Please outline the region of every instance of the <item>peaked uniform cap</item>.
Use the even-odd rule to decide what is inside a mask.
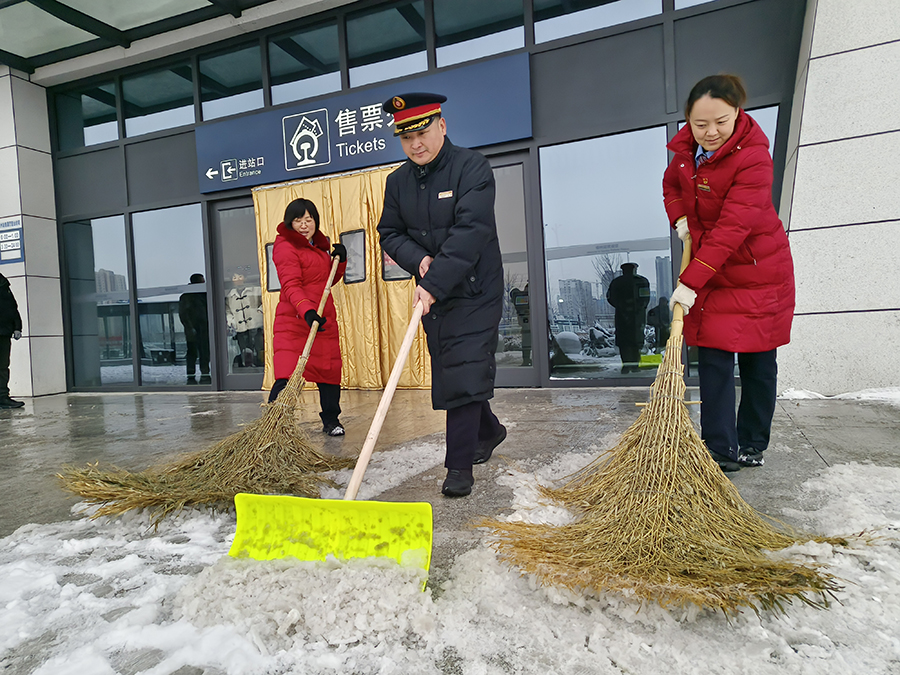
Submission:
[[[441,114],[441,104],[447,100],[446,96],[438,94],[419,92],[415,92],[394,96],[383,104],[384,111],[393,115],[395,127],[394,135],[425,129]]]

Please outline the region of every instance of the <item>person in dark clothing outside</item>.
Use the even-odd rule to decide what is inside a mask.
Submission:
[[[0,409],[7,409],[23,407],[25,402],[10,399],[10,391],[8,387],[10,376],[11,339],[20,340],[22,333],[22,321],[15,298],[11,290],[9,280],[0,273]]]
[[[198,360],[201,374],[199,384],[210,384],[210,350],[206,291],[200,292],[186,292],[179,297],[179,317],[184,327],[185,337],[187,345],[186,356],[186,362],[187,384],[198,384],[195,378]],[[190,284],[205,284],[205,279],[202,274],[193,274],[190,278]]]
[[[644,343],[644,328],[646,324],[646,310],[649,304],[650,294],[650,284],[646,278],[635,273],[638,264],[631,262],[621,264],[622,275],[616,277],[611,281],[606,294],[607,300],[615,309],[615,341],[619,349],[622,362],[621,373],[638,372],[642,347]]]
[[[522,358],[522,366],[528,366],[532,365],[532,359],[531,354],[532,342],[530,326],[530,315],[528,289],[527,282],[523,290],[516,288],[511,289],[510,294],[510,299],[515,309],[520,330]]]
[[[383,104],[384,111],[394,115],[395,131],[409,160],[387,178],[383,212],[378,227],[382,249],[401,267],[415,276],[417,283],[413,302],[424,306],[423,322],[432,366],[432,408],[447,411],[444,495],[452,497],[469,495],[474,483],[472,465],[488,461],[495,447],[506,438],[506,430],[490,408],[496,372],[495,354],[504,295],[503,270],[494,212],[495,180],[489,163],[480,153],[453,145],[446,134],[447,126],[439,107],[447,98],[438,94],[414,93],[394,97]]]
[[[725,472],[760,466],[769,442],[777,392],[776,348],[789,342],[795,303],[794,271],[788,238],[772,202],[773,163],[768,150],[769,142],[759,125],[742,108],[747,96],[740,79],[732,75],[713,75],[700,80],[690,91],[685,110],[687,123],[667,146],[675,154],[663,177],[663,193],[669,221],[683,242],[690,235],[693,255],[670,299],[670,308],[677,302],[684,307],[684,343],[698,347],[698,370],[701,400],[701,435],[714,459]],[[739,367],[741,386],[740,405],[735,418],[735,354]]]

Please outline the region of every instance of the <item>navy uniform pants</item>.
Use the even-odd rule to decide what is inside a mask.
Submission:
[[[701,436],[710,450],[721,455],[736,459],[740,450],[756,453],[764,451],[768,447],[777,394],[776,386],[777,374],[776,351],[737,354],[741,391],[740,403],[735,416],[735,410],[734,353],[711,348],[698,347],[698,358],[701,404]]]
[[[446,427],[446,443],[447,447],[445,465],[447,469],[472,470],[473,460],[479,442],[494,438],[499,433],[500,423],[490,407],[489,400],[473,402],[447,410]]]

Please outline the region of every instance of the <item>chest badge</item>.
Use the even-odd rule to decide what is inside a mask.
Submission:
[[[438,199],[444,199],[451,198],[453,197],[453,193],[454,192],[452,190],[444,191],[438,194]]]
[[[700,190],[706,192],[711,192],[711,188],[708,185],[704,184],[698,184],[697,187]]]

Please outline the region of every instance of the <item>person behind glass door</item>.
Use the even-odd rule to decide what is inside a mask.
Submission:
[[[607,301],[615,310],[615,342],[619,349],[622,362],[621,373],[639,372],[639,367],[641,352],[644,342],[644,328],[646,324],[646,310],[649,303],[650,291],[649,281],[645,277],[636,274],[637,264],[633,262],[626,262],[621,265],[622,274],[611,281],[606,294]]]
[[[210,354],[207,303],[207,296],[205,291],[199,292],[186,292],[179,297],[179,317],[184,327],[185,336],[187,347],[186,356],[187,385],[198,384],[195,378],[198,360],[201,374],[199,384],[210,384]],[[200,273],[191,275],[190,280],[191,285],[205,283],[205,277]]]
[[[225,307],[226,323],[238,346],[238,353],[233,364],[236,368],[262,366],[264,357],[259,338],[264,324],[261,291],[260,287],[248,285],[243,274],[236,270],[231,277],[232,286],[225,297]]]
[[[647,321],[650,326],[654,328],[654,346],[656,353],[662,353],[670,336],[670,330],[671,318],[668,303],[668,299],[664,296],[659,298],[658,304],[647,311]]]
[[[300,197],[287,205],[283,222],[278,225],[273,250],[273,258],[281,288],[274,324],[274,370],[275,380],[268,399],[272,404],[287,384],[301,356],[312,325],[318,320],[318,334],[314,340],[304,372],[304,379],[317,384],[320,400],[323,432],[331,436],[343,436],[345,431],[340,421],[340,388],[342,364],[335,307],[332,294],[328,298],[321,317],[317,312],[335,256],[340,261],[333,283],[338,283],[346,268],[347,252],[343,244],[335,244],[329,253],[329,239],[319,230],[320,218],[315,203]]]
[[[506,438],[506,430],[490,409],[496,372],[495,352],[497,347],[504,292],[502,261],[494,214],[495,184],[492,170],[484,155],[453,145],[446,136],[446,124],[440,109],[446,97],[438,94],[412,93],[393,97],[382,105],[384,110],[394,116],[395,130],[408,161],[387,177],[382,215],[378,227],[382,249],[418,281],[412,301],[424,304],[423,324],[432,366],[432,406],[447,411],[445,467],[448,471],[441,490],[448,498],[469,495],[474,483],[472,465],[488,461],[494,448]]]
[[[522,366],[532,366],[531,347],[530,314],[528,290],[528,283],[526,283],[524,289],[512,288],[509,295],[517,315],[517,319],[520,329],[522,360]]]
[[[701,435],[713,457],[724,471],[764,465],[763,453],[768,447],[776,397],[776,348],[789,342],[795,299],[793,264],[787,235],[772,203],[773,162],[768,151],[769,141],[759,126],[742,108],[747,97],[741,80],[733,75],[717,75],[704,78],[691,89],[685,109],[687,124],[667,146],[675,154],[663,177],[663,194],[669,221],[683,242],[689,232],[692,240],[692,260],[680,277],[670,300],[670,309],[677,301],[685,310],[684,335],[687,345],[697,345],[701,402]],[[741,388],[740,405],[735,418],[734,359],[737,353]]]
[[[11,340],[20,340],[22,333],[22,321],[14,295],[11,290],[9,281],[4,275],[0,274],[0,409],[9,409],[23,407],[24,402],[11,399],[9,387],[10,371]]]

